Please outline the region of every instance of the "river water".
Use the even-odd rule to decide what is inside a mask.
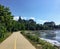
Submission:
[[[58,41],[59,43],[60,41],[60,30],[47,30],[43,31],[38,31],[38,33],[39,33],[41,38],[49,39]]]

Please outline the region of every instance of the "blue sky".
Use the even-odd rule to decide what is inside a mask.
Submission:
[[[10,10],[15,17],[14,18],[14,19],[18,19],[18,16],[22,16],[22,19],[34,19],[36,22],[41,24],[42,22],[42,24],[46,21],[53,21],[57,23],[55,24],[60,24],[60,0],[0,0],[0,4],[1,4],[10,8]]]

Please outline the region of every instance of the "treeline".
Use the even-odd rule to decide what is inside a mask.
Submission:
[[[46,22],[43,24],[38,24],[32,19],[27,20],[21,19],[21,16],[20,16],[18,21],[16,22],[20,23],[20,30],[49,30],[60,29],[60,25],[56,25],[55,22],[51,21],[52,22]]]

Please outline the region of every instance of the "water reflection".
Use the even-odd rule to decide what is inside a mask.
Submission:
[[[39,34],[40,32],[40,37],[48,39],[56,40],[60,42],[60,30],[55,30],[57,31],[40,31]]]
[[[51,39],[55,40],[56,35],[57,34],[51,31],[52,32],[48,31],[50,32],[46,31],[41,32],[40,30],[40,37],[44,38]]]

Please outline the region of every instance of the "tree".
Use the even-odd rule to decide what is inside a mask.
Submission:
[[[13,17],[11,14],[11,13],[8,7],[4,7],[3,5],[0,5],[0,23],[4,24],[9,32],[10,30],[11,32],[11,28]]]
[[[21,23],[22,23],[22,20],[20,15],[19,18],[18,22]]]
[[[29,31],[30,30],[36,30],[36,23],[33,19],[29,19],[28,22]]]
[[[48,29],[56,29],[54,28],[55,26],[55,22],[51,21],[53,22],[46,22],[45,21],[44,26],[48,27]]]
[[[5,25],[4,27],[1,23],[0,25],[0,38],[3,37],[4,39],[4,35],[7,31],[5,27]]]
[[[36,24],[36,30],[40,30],[44,29],[43,25],[41,24]]]
[[[45,22],[44,25],[49,26],[55,26],[55,22],[51,21],[53,22]]]

